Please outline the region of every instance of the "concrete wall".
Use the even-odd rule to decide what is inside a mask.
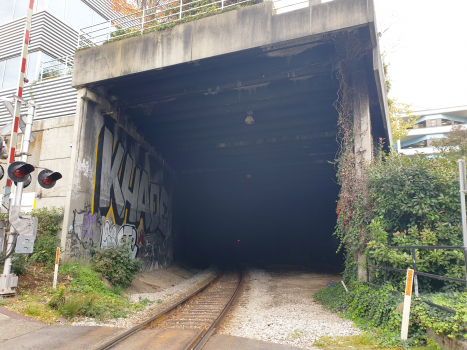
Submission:
[[[57,207],[64,207],[66,202],[66,192],[67,184],[72,180],[69,172],[68,174],[72,147],[71,140],[73,135],[74,123],[74,116],[44,120],[34,122],[33,127],[33,134],[35,141],[31,143],[29,151],[31,155],[27,162],[37,167],[48,168],[52,170],[59,171],[63,176],[52,189],[45,190],[38,185],[37,180],[37,175],[43,169],[37,168],[32,174],[32,181],[30,185],[24,189],[24,193],[36,193],[36,208],[56,206]],[[7,167],[7,159],[0,162],[6,171]],[[6,176],[0,182],[1,187],[5,186]],[[21,141],[22,134],[18,139]],[[14,193],[14,186],[12,190]]]
[[[147,148],[143,142],[129,135],[129,130],[120,125],[110,115],[101,115],[102,105],[85,98],[86,89],[81,89],[78,94],[78,106],[73,138],[72,169],[73,179],[67,193],[68,201],[63,225],[69,229],[62,236],[62,243],[69,257],[74,257],[89,253],[92,248],[103,248],[115,245],[128,244],[133,257],[140,257],[144,262],[143,270],[150,270],[168,266],[172,261],[173,254],[172,239],[172,210],[173,176],[171,169],[151,150]]]

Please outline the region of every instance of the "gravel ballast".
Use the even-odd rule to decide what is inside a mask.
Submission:
[[[310,349],[317,349],[312,344],[323,336],[347,336],[360,334],[361,330],[353,326],[351,321],[341,318],[336,314],[322,308],[312,297],[318,290],[326,286],[328,282],[336,282],[340,281],[340,276],[332,274],[320,274],[304,271],[270,270],[250,269],[245,274],[245,285],[244,290],[232,311],[218,331],[219,333]]]

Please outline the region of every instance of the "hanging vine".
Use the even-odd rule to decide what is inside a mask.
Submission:
[[[338,114],[338,131],[337,135],[338,151],[336,156],[337,174],[338,181],[341,186],[337,208],[338,217],[335,234],[340,240],[339,250],[343,248],[355,258],[355,254],[362,249],[367,240],[364,234],[364,228],[367,224],[367,213],[370,211],[366,200],[367,196],[366,175],[365,166],[357,164],[356,149],[355,136],[366,131],[359,130],[358,126],[354,128],[354,104],[357,92],[352,81],[354,72],[358,70],[362,58],[366,51],[360,42],[357,31],[351,31],[335,37],[334,42],[336,48],[341,59],[336,66],[336,76],[340,83],[338,91],[338,97],[334,104]]]

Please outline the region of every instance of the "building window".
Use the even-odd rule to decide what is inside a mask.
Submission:
[[[427,127],[434,127],[438,126],[438,120],[441,120],[439,119],[431,119],[426,121],[427,123]]]
[[[426,126],[426,122],[424,121],[422,122],[420,122],[414,125],[413,129],[418,129],[425,128]]]
[[[29,5],[29,0],[0,0],[0,25],[2,25],[16,19],[26,16]],[[33,12],[35,13],[41,11],[45,9],[45,2],[48,0],[35,0],[34,5]]]
[[[13,16],[15,7],[15,1],[9,0],[0,0],[0,10],[1,8],[0,15],[0,25],[4,24],[13,20]]]
[[[85,27],[105,22],[106,20],[82,1],[83,0],[35,0],[34,5],[34,13],[41,11],[46,10],[75,29],[78,30]],[[0,0],[0,25],[10,22],[15,19],[21,18],[26,16],[30,0]]]
[[[402,147],[402,149],[406,149],[421,148],[426,148],[428,146],[427,141],[428,140],[422,140],[424,141],[420,141],[416,143],[415,143]]]
[[[5,65],[5,69],[3,79],[2,89],[8,89],[16,87],[18,83],[20,68],[21,57],[17,57],[13,58],[6,61]]]
[[[87,27],[92,25],[93,14],[93,10],[85,4],[80,0],[67,0],[65,22],[69,25],[76,30],[78,30],[82,28]]]
[[[14,17],[12,18],[16,19],[24,17],[26,17],[29,6],[29,0],[16,0],[14,13]]]

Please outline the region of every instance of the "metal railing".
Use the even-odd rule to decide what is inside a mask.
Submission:
[[[73,65],[74,55],[70,55],[62,57],[53,60],[41,62],[39,76],[38,80],[41,81],[68,75],[71,75],[73,71]]]
[[[426,249],[463,250],[465,259],[465,267],[467,271],[467,251],[466,247],[460,246],[390,246],[386,249],[410,249],[412,256],[412,267],[414,271],[414,289],[415,297],[421,299],[419,296],[418,284],[418,280],[417,276],[422,276],[434,279],[451,282],[459,283],[467,285],[467,280],[432,274],[421,272],[417,270],[416,253],[415,249]],[[384,270],[384,282],[387,282],[387,271],[401,272],[405,274],[408,273],[406,269],[393,268],[389,267],[379,266],[367,263],[367,284],[377,288],[382,288],[382,286],[370,282],[370,277],[369,268]],[[451,313],[456,313],[456,311],[452,309],[422,299],[422,301],[427,304]]]
[[[310,2],[309,0],[274,0],[274,13],[279,14],[307,7],[309,6]]]
[[[116,41],[123,38],[142,34],[157,30],[181,21],[185,21],[208,14],[231,9],[238,6],[241,7],[255,4],[256,0],[166,0],[168,1],[161,0],[158,5],[153,7],[144,9],[133,13],[120,16],[105,22],[80,29],[78,40],[78,49],[83,48],[102,45],[107,42]]]

